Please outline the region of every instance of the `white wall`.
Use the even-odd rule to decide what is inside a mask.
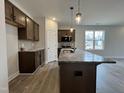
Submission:
[[[8,93],[8,77],[7,62],[7,55],[6,50],[7,48],[6,43],[6,39],[5,24],[5,17],[4,4],[4,0],[0,0],[0,93]]]
[[[6,28],[7,40],[7,51],[8,65],[8,71],[9,81],[13,79],[14,78],[19,75],[18,60],[18,34],[17,27],[16,27],[6,24]]]
[[[105,43],[105,47],[104,51],[98,51],[98,53],[107,57],[122,58],[124,58],[124,51],[123,53],[124,47],[124,27],[122,26],[120,27],[112,27],[106,28],[106,34]],[[95,52],[94,50],[93,52]]]
[[[24,50],[30,50],[35,48],[35,45],[33,41],[23,40],[18,40],[18,46],[19,50],[18,48],[19,51],[22,46],[23,44],[24,46]]]
[[[76,29],[76,38],[75,36],[76,40],[75,45],[77,48],[85,49],[85,42],[84,44],[85,36],[85,31],[88,30],[104,30],[105,32],[105,46],[104,50],[89,51],[106,57],[120,58],[124,58],[124,51],[123,53],[124,47],[124,41],[123,43],[124,37],[124,26],[77,26],[75,27]],[[68,26],[59,26],[59,29],[64,29],[68,28]]]

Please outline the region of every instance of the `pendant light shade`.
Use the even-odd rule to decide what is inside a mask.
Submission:
[[[74,28],[70,28],[70,32],[73,32],[74,30]]]
[[[76,16],[76,18],[75,19],[77,24],[80,24],[81,20],[82,13],[81,15],[81,13],[77,13]]]
[[[81,18],[82,14],[80,12],[80,0],[78,0],[78,12],[76,14],[76,18],[75,19],[77,24],[79,24],[81,22]]]

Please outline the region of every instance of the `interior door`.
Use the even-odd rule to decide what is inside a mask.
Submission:
[[[58,42],[58,28],[57,23],[51,20],[48,20],[47,18],[46,23],[46,60],[47,62],[51,62],[57,60],[57,56]]]

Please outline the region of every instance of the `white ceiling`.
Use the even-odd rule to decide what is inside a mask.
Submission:
[[[124,24],[124,0],[81,0],[81,12],[83,15],[83,17],[81,25],[95,25],[97,24],[102,25],[120,25]],[[77,6],[77,1],[78,0],[14,0],[16,1],[24,8],[30,12],[34,17],[39,17],[43,16],[50,17],[56,17],[59,23],[62,24],[67,24],[69,23],[71,19],[70,18],[70,12],[69,8],[70,6],[74,6],[76,13]]]

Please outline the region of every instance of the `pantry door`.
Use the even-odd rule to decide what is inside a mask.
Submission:
[[[58,44],[58,26],[56,22],[48,19],[46,19],[46,63],[54,61],[57,61],[58,57],[57,55],[58,53],[57,54]]]

